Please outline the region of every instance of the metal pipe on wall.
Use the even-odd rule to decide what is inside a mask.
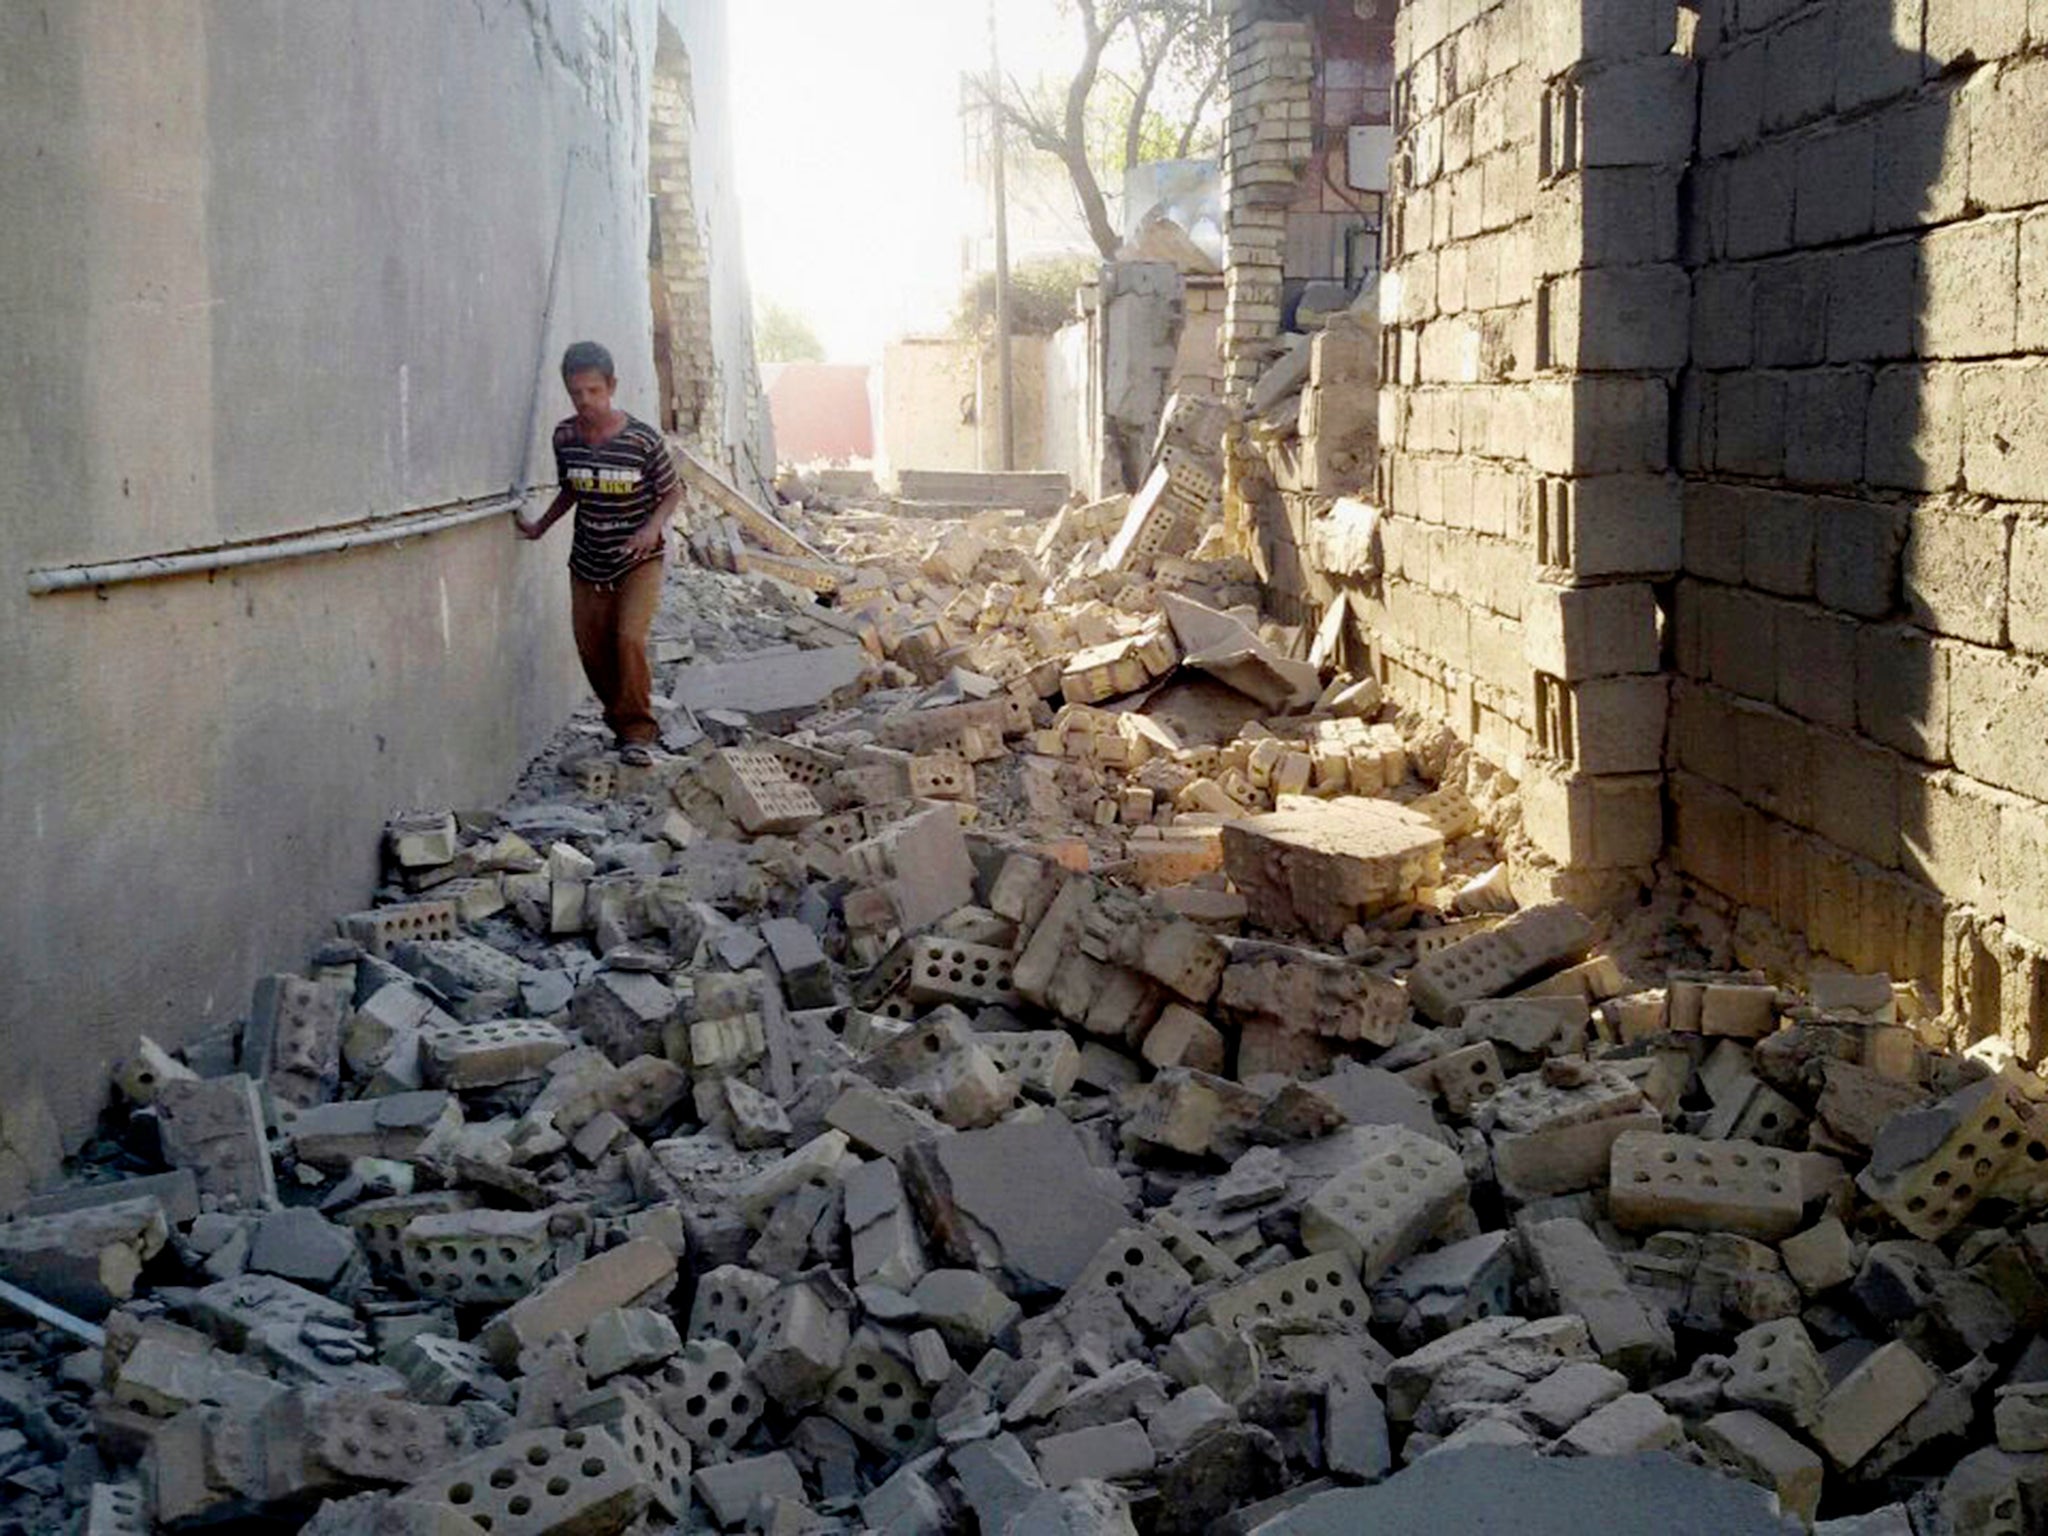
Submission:
[[[416,509],[370,522],[286,534],[204,548],[102,562],[30,569],[26,578],[30,595],[39,596],[190,575],[209,575],[232,569],[288,561],[386,544],[443,531],[520,509],[525,497],[500,492],[487,498]]]

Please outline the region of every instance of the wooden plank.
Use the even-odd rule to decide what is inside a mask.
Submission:
[[[829,566],[831,561],[770,514],[757,506],[718,472],[686,449],[678,446],[675,450],[681,466],[682,477],[688,485],[711,501],[757,543],[781,555]]]

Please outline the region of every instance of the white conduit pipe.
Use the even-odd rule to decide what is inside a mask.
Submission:
[[[395,542],[446,530],[518,510],[525,497],[501,493],[488,498],[414,510],[370,522],[231,543],[204,549],[137,557],[94,564],[31,568],[27,576],[29,594],[36,596],[191,575],[209,575],[231,569],[300,559]]]

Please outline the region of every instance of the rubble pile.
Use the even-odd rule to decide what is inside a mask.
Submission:
[[[499,812],[408,812],[386,829],[386,885],[295,973],[264,977],[238,1030],[170,1054],[145,1039],[113,1075],[118,1103],[74,1179],[0,1224],[0,1276],[44,1321],[0,1348],[0,1530],[117,1533],[200,1528],[539,1536],[632,1531],[1154,1533],[1480,1528],[1464,1499],[1598,1506],[1584,1458],[1615,1458],[1607,1488],[1678,1511],[1668,1529],[1993,1533],[2033,1529],[2048,1489],[2048,1134],[2040,1081],[1986,1047],[1947,1056],[1917,994],[1877,976],[1817,975],[1796,995],[1751,972],[1631,976],[1590,919],[1562,903],[1519,904],[1487,834],[1490,786],[1248,610],[1250,573],[1199,547],[1205,466],[1174,448],[1172,415],[1159,473],[1128,503],[921,523],[846,510],[773,518],[831,578],[829,607],[788,574],[677,571],[656,636],[673,756],[628,768],[573,731]]]

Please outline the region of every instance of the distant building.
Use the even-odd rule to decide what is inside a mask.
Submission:
[[[842,464],[872,461],[876,450],[870,389],[873,370],[867,364],[796,363],[764,364],[762,373],[772,416],[777,451],[783,464]]]

